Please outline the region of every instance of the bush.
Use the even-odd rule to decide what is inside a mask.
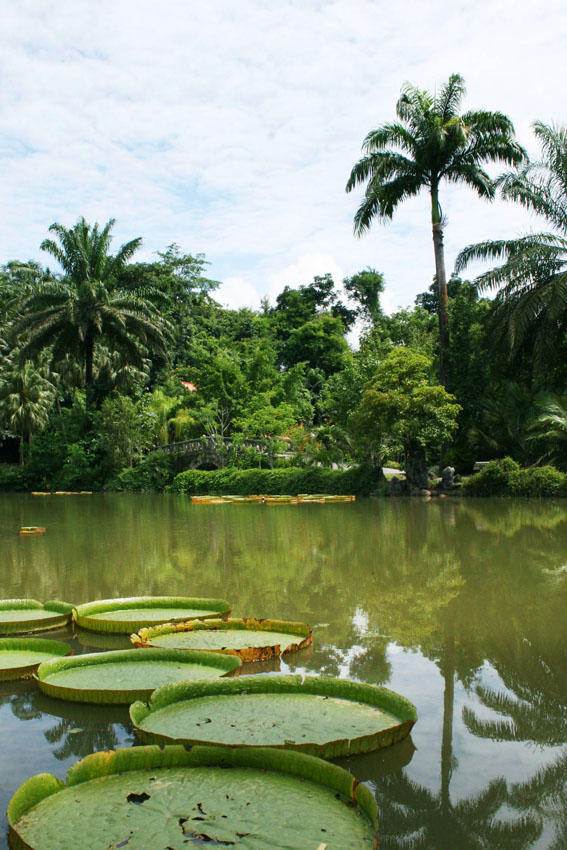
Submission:
[[[153,451],[135,467],[122,469],[115,478],[107,487],[111,490],[134,492],[147,492],[162,491],[173,481],[175,458],[163,451]]]
[[[505,458],[501,460],[492,461],[479,473],[473,476],[464,483],[464,493],[469,496],[510,496],[533,497],[567,497],[567,475],[550,466],[521,469],[518,464],[510,458]]]
[[[244,470],[233,468],[212,471],[188,470],[177,475],[168,490],[189,495],[221,495],[284,494],[312,493],[368,495],[380,487],[379,471],[370,467],[354,467],[346,471],[316,468],[262,469],[250,469]]]
[[[515,475],[512,483],[514,490],[514,495],[540,497],[567,497],[567,474],[562,472],[551,466],[545,466],[545,467],[522,469]]]
[[[25,467],[22,467],[10,464],[0,464],[0,491],[17,492],[27,491],[29,488],[25,474]]]

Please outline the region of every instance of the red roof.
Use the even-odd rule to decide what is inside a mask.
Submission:
[[[181,385],[190,392],[195,392],[197,391],[197,387],[191,382],[187,381],[181,381]]]

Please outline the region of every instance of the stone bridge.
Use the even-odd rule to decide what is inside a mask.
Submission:
[[[243,448],[251,449],[260,456],[266,457],[271,468],[275,457],[293,457],[293,452],[274,452],[274,442],[257,439],[248,439],[236,442],[229,438],[211,437],[204,436],[196,439],[171,443],[155,447],[152,451],[158,450],[186,457],[188,462],[187,469],[194,469],[221,468],[225,466],[229,451],[234,445],[237,451]]]

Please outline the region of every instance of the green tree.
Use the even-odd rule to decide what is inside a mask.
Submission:
[[[98,415],[98,423],[99,441],[101,446],[114,466],[124,465],[131,467],[135,457],[141,456],[142,452],[149,447],[156,429],[156,417],[152,416],[148,409],[134,403],[130,398],[119,395],[105,400]]]
[[[362,319],[372,324],[383,314],[380,302],[380,295],[384,290],[384,276],[376,270],[370,267],[365,270],[343,280],[344,288],[349,295],[358,305],[358,312]]]
[[[471,188],[482,198],[492,199],[495,192],[494,184],[483,166],[490,162],[520,163],[526,154],[514,138],[514,129],[510,120],[500,112],[472,111],[460,114],[460,105],[466,90],[461,75],[453,74],[437,94],[433,95],[408,84],[404,86],[396,108],[398,121],[384,124],[368,134],[362,146],[366,155],[353,166],[346,188],[348,193],[361,183],[366,183],[365,196],[355,216],[355,232],[360,235],[368,229],[375,218],[384,221],[390,220],[399,204],[425,189],[429,191],[431,200],[431,214],[438,295],[439,347],[439,372],[441,384],[447,387],[449,345],[448,302],[443,243],[443,219],[439,196],[440,185],[444,182],[463,183]]]
[[[403,448],[407,478],[411,485],[426,488],[425,451],[450,439],[457,427],[457,417],[461,408],[443,386],[432,384],[430,378],[432,360],[424,355],[406,348],[399,348],[392,351],[378,367],[374,376],[365,389],[360,407],[354,419],[355,431],[366,436],[370,445],[377,447],[378,454],[389,444],[399,445]]]
[[[22,467],[24,464],[24,446],[26,441],[31,446],[33,434],[41,430],[46,426],[55,397],[55,387],[42,371],[29,362],[20,365],[12,361],[4,364],[2,379],[0,383],[0,415],[4,421],[7,430],[20,438],[19,460]]]
[[[503,260],[503,264],[481,275],[475,281],[481,290],[497,290],[495,316],[496,326],[500,328],[509,351],[514,357],[526,345],[533,351],[536,369],[540,369],[545,361],[556,358],[559,346],[564,342],[567,325],[567,128],[554,127],[537,122],[533,128],[542,148],[542,160],[530,163],[501,177],[499,183],[503,198],[517,202],[545,219],[554,231],[525,235],[515,239],[482,242],[466,247],[457,257],[456,268],[459,272],[471,261],[480,259]]]
[[[324,314],[302,325],[291,333],[283,349],[283,358],[285,365],[289,367],[302,362],[306,363],[313,369],[320,369],[326,378],[340,369],[343,365],[348,352],[348,345],[343,335],[344,329],[341,319],[328,314]]]
[[[16,323],[15,332],[26,336],[21,351],[24,358],[34,356],[47,348],[52,348],[54,363],[70,353],[84,365],[86,386],[90,388],[94,382],[93,368],[97,343],[103,342],[110,348],[121,352],[125,361],[142,367],[144,346],[157,351],[165,357],[165,335],[169,330],[148,297],[151,293],[138,294],[121,292],[116,289],[116,283],[121,271],[140,245],[141,239],[137,238],[123,245],[114,256],[109,254],[113,218],[100,231],[97,223],[92,228],[82,217],[71,230],[56,222],[49,229],[58,238],[44,240],[41,247],[58,261],[64,273],[60,280],[39,284],[21,305],[22,318]]]

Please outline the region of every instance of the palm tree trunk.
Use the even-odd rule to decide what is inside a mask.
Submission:
[[[94,340],[92,334],[88,332],[85,338],[85,382],[87,387],[92,387],[94,381],[93,372],[94,350]]]
[[[438,295],[439,350],[439,379],[442,386],[447,388],[449,376],[448,370],[449,352],[448,300],[443,241],[443,234],[437,186],[433,185],[431,189],[432,213],[432,227]]]
[[[85,339],[85,386],[86,394],[85,396],[86,412],[89,413],[93,405],[93,391],[94,377],[93,372],[94,350],[94,340],[91,333],[87,332]]]
[[[453,734],[454,695],[455,679],[455,656],[454,635],[446,635],[444,651],[443,667],[442,668],[445,685],[444,692],[443,720],[441,758],[441,801],[443,809],[447,811],[450,806],[450,796],[449,791],[450,781],[453,769],[453,748],[452,744]]]

